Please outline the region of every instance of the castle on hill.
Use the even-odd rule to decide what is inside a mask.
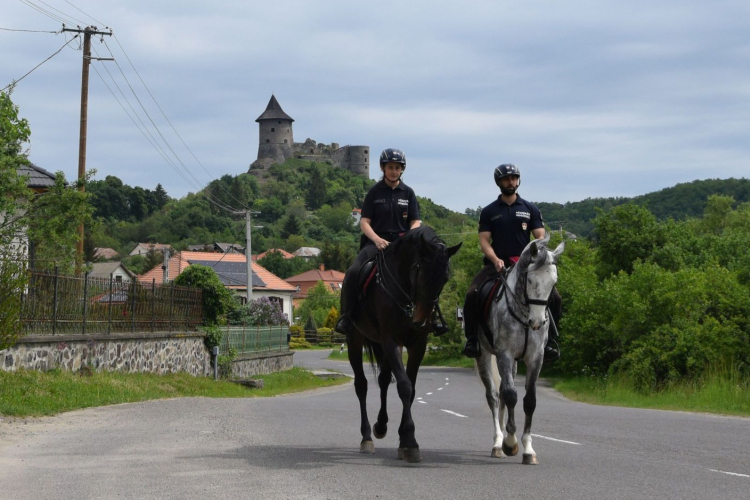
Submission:
[[[255,121],[259,123],[259,145],[257,159],[250,165],[249,173],[259,173],[269,168],[272,164],[281,163],[292,157],[305,160],[328,163],[362,176],[369,177],[369,146],[363,145],[347,145],[340,148],[338,143],[322,144],[308,138],[304,143],[295,143],[293,139],[293,119],[283,111],[276,98],[272,95],[266,109]]]

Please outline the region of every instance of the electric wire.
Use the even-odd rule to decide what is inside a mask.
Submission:
[[[39,33],[61,34],[61,31],[56,31],[36,30],[16,29],[6,28],[0,27],[0,30],[6,31],[17,32]]]
[[[104,26],[106,28],[110,28],[107,26],[103,23],[82,10],[75,5],[70,2],[71,1],[65,0],[63,0],[77,10],[82,13],[86,16],[100,25]]]
[[[13,86],[22,80],[42,65],[58,54],[69,44],[80,35],[77,35],[68,41],[59,49],[51,55],[37,65],[21,77],[19,79],[15,80],[2,89],[0,91],[4,91]]]
[[[46,16],[62,24],[74,24],[69,21],[35,4],[28,0],[18,0],[22,3],[37,11]]]
[[[160,130],[136,93],[132,85],[125,74],[122,68],[105,42],[105,45],[109,51],[115,63],[139,105],[161,138],[163,142],[167,147],[177,161],[185,171],[194,181],[199,186],[200,182],[180,158],[178,154],[173,149]],[[204,196],[217,206],[231,213],[237,212],[238,210],[225,204],[211,195],[205,188],[203,191]]]
[[[165,119],[184,146],[190,153],[195,160],[201,167],[208,176],[214,180],[216,179],[196,156],[192,150],[183,139],[165,113],[148,87],[120,42],[116,35],[112,35],[128,61],[131,67],[138,77],[153,101]],[[219,182],[219,187],[236,202],[243,207],[248,208],[244,203],[235,197]],[[105,40],[105,44],[112,55],[112,52]]]
[[[78,19],[65,13],[41,0],[35,0],[64,16],[75,21],[76,21],[81,24],[86,24],[85,22]]]
[[[136,127],[156,151],[173,168],[178,175],[190,185],[193,185],[171,161],[162,150],[159,149],[158,145],[152,142],[147,133],[143,131],[135,120],[127,110],[96,67],[92,65],[94,70],[107,88],[112,94],[114,98]]]

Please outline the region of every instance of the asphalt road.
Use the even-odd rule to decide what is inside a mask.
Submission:
[[[189,398],[120,405],[73,412],[55,417],[22,421],[0,420],[0,499],[257,499],[451,499],[546,498],[597,499],[750,499],[750,419],[688,413],[601,407],[571,402],[547,387],[540,390],[533,431],[540,466],[521,466],[521,456],[491,459],[492,427],[482,385],[471,370],[423,367],[418,380],[414,415],[423,463],[409,466],[396,458],[399,401],[393,385],[389,397],[390,429],[387,438],[377,441],[374,455],[359,454],[359,409],[352,385],[268,399],[221,399]],[[295,363],[313,369],[332,369],[351,373],[346,363],[325,360],[326,351],[296,352]],[[371,420],[375,420],[378,399],[376,382],[372,377],[368,398]]]

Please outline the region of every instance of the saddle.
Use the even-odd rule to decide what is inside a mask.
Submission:
[[[374,258],[369,260],[362,265],[358,272],[357,279],[357,288],[362,296],[365,296],[370,284],[374,279],[377,273],[377,265]]]

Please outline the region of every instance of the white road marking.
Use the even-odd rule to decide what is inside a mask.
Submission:
[[[750,475],[725,471],[713,469],[709,469],[710,471],[729,475],[734,476],[749,478],[750,478]]]
[[[432,395],[433,393],[432,392],[428,392],[428,393],[425,394],[427,395]]]
[[[446,409],[442,409],[440,410],[449,414],[463,418],[469,418],[466,416]]]
[[[427,402],[425,401],[420,401],[422,400],[418,401],[419,403],[423,404],[427,404]]]
[[[440,391],[444,388],[442,387],[441,387],[436,390]]]
[[[415,398],[418,400],[422,400],[424,398],[420,397]]]
[[[544,436],[536,434],[531,434],[532,438],[533,437],[550,440],[552,441],[575,445],[580,445],[582,444],[578,443],[570,441],[562,440],[554,438]]]
[[[450,379],[446,377],[445,380],[447,381]]]
[[[447,382],[446,381],[445,386],[448,386],[450,384]]]

